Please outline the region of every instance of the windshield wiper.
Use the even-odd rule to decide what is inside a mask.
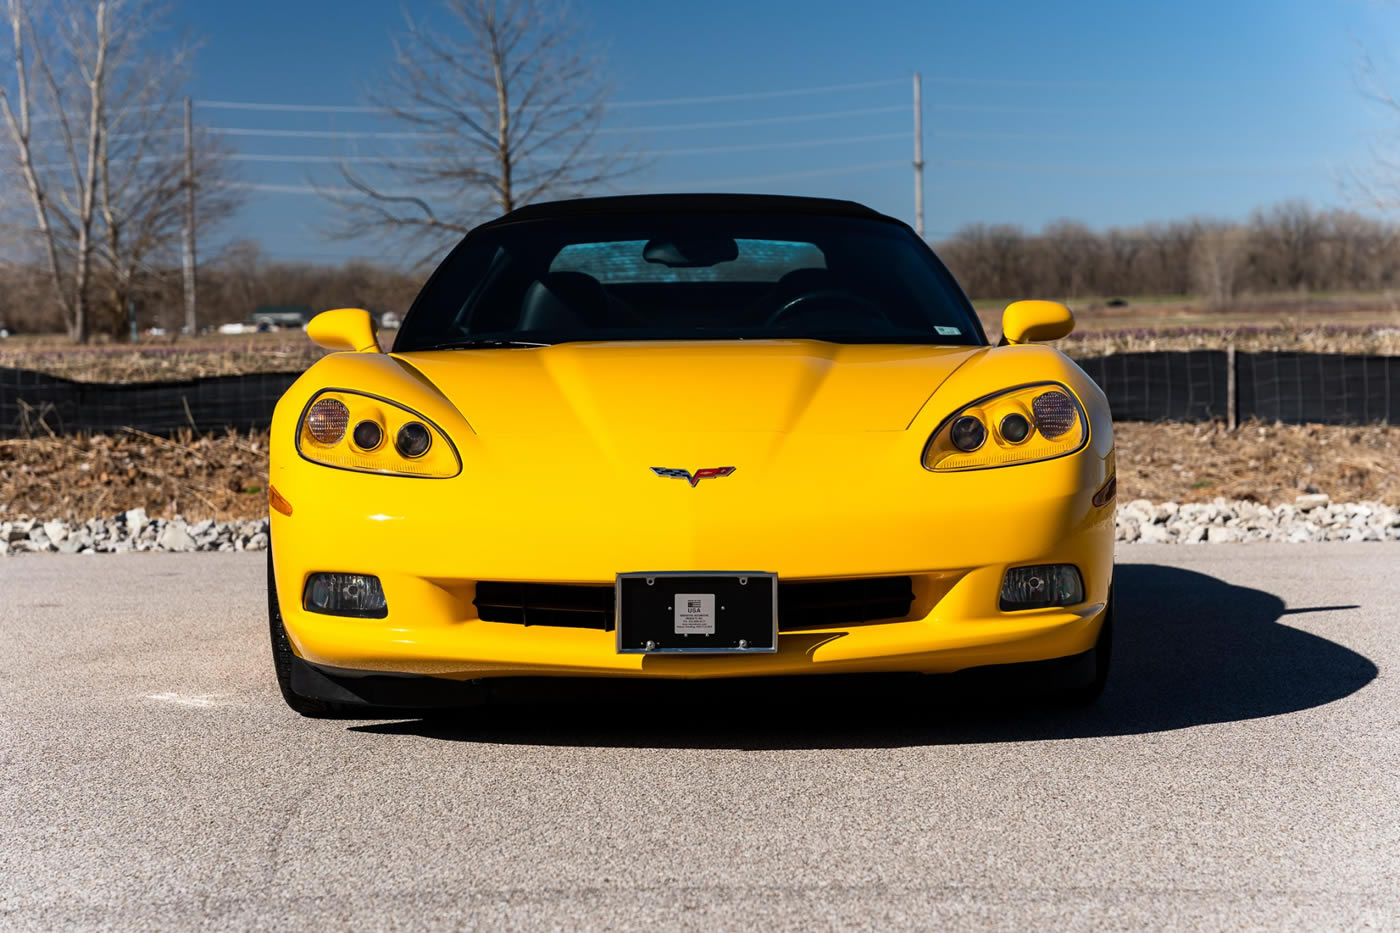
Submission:
[[[477,348],[526,347],[543,347],[552,346],[553,343],[507,339],[487,338],[476,338],[467,340],[433,345],[424,349],[435,351],[440,350],[466,349]]]

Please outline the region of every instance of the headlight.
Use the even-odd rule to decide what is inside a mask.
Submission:
[[[461,473],[461,463],[455,449],[444,433],[423,416],[402,406],[379,397],[337,389],[327,389],[320,392],[310,401],[298,425],[297,450],[306,459],[328,466],[363,472],[434,478],[451,478]],[[396,438],[398,443],[384,443],[384,438]]]
[[[1087,426],[1082,406],[1069,389],[1059,383],[1041,383],[1014,388],[980,399],[951,414],[932,435],[924,451],[923,464],[926,469],[941,472],[992,468],[1052,459],[1079,451],[1087,441]]]

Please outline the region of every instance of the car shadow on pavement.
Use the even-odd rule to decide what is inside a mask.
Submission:
[[[1014,675],[830,677],[674,682],[539,680],[499,685],[486,707],[436,718],[352,726],[352,731],[385,735],[412,735],[452,741],[536,745],[665,748],[778,749],[881,748],[940,744],[1022,741],[1142,734],[1284,714],[1323,705],[1355,693],[1378,675],[1376,665],[1356,652],[1280,621],[1286,616],[1307,620],[1309,607],[1289,609],[1271,593],[1229,584],[1203,573],[1152,564],[1121,564],[1116,568],[1114,658],[1108,686],[1094,706],[1074,708],[1020,689]],[[1356,606],[1327,606],[1315,610],[1344,613]]]

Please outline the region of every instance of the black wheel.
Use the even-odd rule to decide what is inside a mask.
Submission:
[[[267,576],[268,610],[272,654],[277,681],[284,700],[291,709],[303,716],[317,718],[330,718],[343,717],[357,713],[361,716],[367,715],[362,707],[305,697],[295,692],[292,686],[292,669],[296,659],[283,624],[276,590],[271,549],[269,545],[267,561]]]
[[[1113,605],[1112,588],[1109,597],[1101,629],[1092,652],[1093,669],[1093,679],[1087,683],[1064,688],[1063,697],[1068,705],[1085,706],[1094,703],[1103,691],[1109,674],[1112,650]]]

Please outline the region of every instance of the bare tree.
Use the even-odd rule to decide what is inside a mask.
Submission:
[[[190,48],[157,47],[156,39],[165,26],[163,8],[150,0],[5,0],[5,19],[13,55],[13,81],[0,84],[0,103],[15,171],[34,213],[25,233],[43,255],[51,292],[73,340],[85,341],[96,329],[120,333],[143,280],[159,274],[178,240],[181,218],[177,209],[186,190],[178,135],[180,90],[188,76]],[[217,144],[201,137],[196,162],[202,175],[198,186],[204,223],[217,222],[238,203],[223,175],[225,163]]]
[[[1389,211],[1400,206],[1400,158],[1396,154],[1400,141],[1393,132],[1382,141],[1370,142],[1371,165],[1365,167],[1351,166],[1339,172],[1338,183],[1343,192],[1360,206]],[[1400,115],[1400,101],[1391,90],[1387,77],[1374,58],[1362,47],[1353,80],[1362,96],[1393,120]]]
[[[74,75],[86,78],[88,130],[81,138],[68,109],[70,88],[65,86],[51,51],[48,55],[34,16],[26,0],[7,0],[6,19],[12,43],[18,113],[12,105],[8,88],[0,87],[0,106],[33,208],[55,299],[63,310],[70,336],[81,342],[88,338],[88,292],[92,255],[92,230],[95,198],[98,125],[106,79],[105,55]],[[71,186],[58,188],[57,199],[51,198],[47,165],[36,163],[34,133],[36,98],[51,104],[53,112],[42,118],[56,128],[58,143],[72,173]],[[99,35],[107,35],[109,11],[106,0],[99,0],[94,9],[94,27]],[[71,274],[64,267],[64,258],[69,259]]]
[[[1203,228],[1195,239],[1191,256],[1191,271],[1197,291],[1205,297],[1211,308],[1224,308],[1235,294],[1240,273],[1247,258],[1248,238],[1246,231],[1236,226],[1219,225]]]
[[[1138,258],[1147,241],[1140,231],[1112,228],[1103,236],[1104,267],[1099,285],[1103,295],[1129,293],[1135,288],[1140,288],[1140,273],[1137,267]]]
[[[445,23],[407,19],[406,33],[395,42],[394,61],[385,83],[370,98],[386,120],[403,128],[411,143],[385,155],[366,172],[343,163],[341,172],[350,192],[327,193],[343,210],[343,224],[331,232],[345,240],[371,232],[389,233],[428,258],[486,217],[541,199],[579,196],[634,169],[637,162],[622,151],[599,146],[598,137],[608,89],[600,78],[600,62],[585,51],[578,29],[552,0],[441,0]]]
[[[1102,245],[1099,237],[1081,222],[1062,219],[1045,227],[1041,234],[1043,250],[1051,267],[1041,275],[1041,279],[1054,282],[1049,294],[1070,298],[1078,297],[1092,290]]]
[[[1305,201],[1293,200],[1274,205],[1271,209],[1255,211],[1251,223],[1256,254],[1266,276],[1288,290],[1302,290],[1318,283],[1312,282],[1311,267],[1325,237],[1324,219]]]

